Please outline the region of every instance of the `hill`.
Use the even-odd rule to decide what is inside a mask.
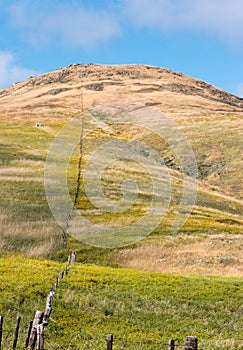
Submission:
[[[99,146],[115,140],[128,141],[135,140],[148,145],[149,151],[145,148],[139,151],[151,161],[156,161],[155,172],[160,169],[153,150],[163,159],[167,167],[171,185],[171,199],[168,210],[161,223],[152,233],[151,237],[136,246],[136,262],[131,264],[134,248],[123,250],[122,257],[112,251],[108,258],[119,264],[147,269],[167,271],[173,266],[175,272],[183,259],[187,270],[191,249],[196,249],[195,256],[191,259],[190,272],[209,272],[242,275],[242,235],[242,183],[241,179],[242,157],[241,159],[243,101],[239,98],[199,80],[162,68],[137,65],[108,66],[102,65],[77,65],[69,66],[13,85],[0,91],[1,151],[2,168],[0,176],[1,184],[1,228],[0,245],[2,249],[19,250],[36,256],[51,255],[62,246],[61,231],[52,216],[45,195],[43,174],[47,155],[52,141],[65,124],[73,118],[82,114],[86,129],[90,131],[83,143],[82,167],[84,167],[91,153]],[[125,222],[127,226],[136,218],[141,218],[153,195],[150,187],[143,182],[146,172],[143,168],[122,160],[111,165],[107,174],[102,179],[102,184],[106,197],[115,203],[123,197],[120,187],[123,180],[129,176],[142,186],[142,190],[132,210],[118,217],[115,213],[102,213],[87,199],[82,183],[76,196],[79,156],[79,151],[77,147],[70,159],[68,174],[69,191],[80,213],[94,223],[108,226],[112,224],[115,228]],[[169,145],[151,131],[134,124],[132,119],[125,123],[124,116],[121,112],[135,110],[138,105],[156,112],[152,123],[150,114],[143,114],[143,120],[160,130],[163,123],[160,115],[166,115],[179,127],[192,147],[198,167],[199,175],[199,187],[197,199],[191,215],[180,230],[182,237],[192,235],[205,247],[211,246],[206,253],[195,245],[195,241],[171,235],[170,229],[181,201],[184,177],[177,155]],[[82,246],[77,246],[83,253],[83,261],[95,261],[105,254]],[[176,254],[160,255],[165,246],[172,246],[180,258],[175,259]],[[142,252],[145,246],[148,258],[144,259]],[[161,247],[156,254],[151,254],[156,247]],[[190,214],[190,210],[184,206],[185,214]],[[128,193],[133,194],[134,188]]]

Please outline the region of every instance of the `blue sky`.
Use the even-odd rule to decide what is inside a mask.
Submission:
[[[18,81],[26,79],[31,75],[37,75],[43,73],[75,63],[90,63],[112,64],[141,63],[163,67],[184,73],[208,82],[220,88],[243,97],[243,0],[237,0],[68,0],[15,0],[0,0],[0,89]]]

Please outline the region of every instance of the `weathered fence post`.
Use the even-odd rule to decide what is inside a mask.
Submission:
[[[19,330],[20,323],[21,319],[19,315],[16,320],[16,326],[14,335],[13,346],[13,350],[16,350],[17,346],[17,345]]]
[[[52,304],[54,296],[54,292],[52,291],[51,290],[47,297],[46,302],[46,306],[43,317],[43,324],[46,326],[48,323],[50,315],[52,311]]]
[[[72,252],[71,259],[71,263],[75,263],[76,261],[76,252],[74,252],[76,251]]]
[[[198,350],[198,342],[197,337],[193,336],[187,336],[185,341],[185,345],[184,350]]]
[[[60,283],[62,278],[62,273],[58,273],[56,280],[56,284],[58,287]]]
[[[26,338],[25,343],[25,349],[27,349],[29,342],[31,332],[33,323],[32,319],[29,324],[29,325]]]
[[[108,334],[106,338],[107,344],[107,350],[112,350],[113,346],[113,336],[114,335],[110,334],[109,335]]]
[[[37,335],[36,350],[44,350],[44,325],[42,324],[38,324],[36,328],[37,330]]]
[[[37,338],[37,325],[41,324],[42,322],[43,316],[43,312],[37,310],[35,316],[35,317],[33,321],[32,327],[29,340],[28,349],[32,350],[34,349]]]
[[[48,322],[52,311],[52,307],[46,307],[43,317],[43,325],[46,326],[48,325]]]
[[[3,326],[3,316],[0,316],[0,350],[1,348],[2,340]]]
[[[47,297],[46,302],[46,307],[51,307],[52,306],[52,302],[54,297],[54,292],[52,291],[51,290]]]
[[[175,340],[171,339],[170,338],[169,345],[169,350],[175,350]]]

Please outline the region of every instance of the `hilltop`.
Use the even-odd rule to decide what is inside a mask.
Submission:
[[[52,254],[60,243],[61,231],[53,219],[45,197],[43,176],[46,158],[51,142],[67,121],[88,111],[98,122],[93,126],[88,116],[86,125],[94,131],[85,141],[83,159],[84,163],[97,145],[116,138],[127,141],[137,133],[139,140],[148,142],[149,146],[155,149],[163,159],[168,168],[172,183],[172,204],[163,223],[153,233],[151,238],[138,244],[137,249],[125,250],[120,255],[112,253],[109,258],[121,265],[136,267],[142,262],[143,268],[161,271],[184,271],[180,261],[194,246],[200,256],[195,253],[191,262],[190,272],[203,272],[213,270],[218,274],[223,268],[226,275],[242,273],[242,259],[241,255],[242,241],[242,200],[243,196],[241,176],[242,160],[241,156],[242,142],[242,130],[243,100],[200,80],[163,68],[140,65],[116,65],[76,64],[20,82],[0,91],[1,151],[2,168],[0,173],[1,187],[1,229],[0,247],[4,249],[18,250],[38,256]],[[119,109],[121,102],[126,109],[135,104],[149,107],[166,115],[178,125],[191,145],[197,161],[199,173],[199,188],[197,201],[190,218],[179,232],[183,235],[194,235],[195,239],[190,240],[170,237],[169,228],[181,195],[182,175],[176,157],[169,147],[147,133],[132,126],[119,128],[114,121],[123,122]],[[144,169],[128,170],[128,163],[123,162],[113,167],[104,182],[106,196],[116,200],[122,196],[117,185],[122,181],[118,174],[115,180],[111,177],[120,170],[140,181],[144,178]],[[82,188],[76,201],[78,209],[88,217],[105,223],[111,219],[117,222],[115,217],[103,217],[91,207]],[[77,175],[78,153],[70,161],[69,176],[70,194],[74,196]],[[142,206],[148,203],[152,194],[148,191],[139,200],[137,207],[133,210],[132,215],[139,217],[143,214]],[[169,247],[169,251],[165,258],[159,253],[151,254],[155,247]],[[211,245],[207,254],[200,250],[197,242],[201,242],[203,246]],[[174,249],[177,249],[179,258],[172,263]],[[110,110],[115,111],[112,123],[109,119]],[[145,247],[150,260],[144,257],[142,251]],[[108,128],[102,131],[102,123],[107,123]],[[184,268],[188,269],[188,260],[184,259]],[[132,256],[135,251],[137,261],[132,262]],[[157,119],[155,125],[160,126],[161,120]],[[84,254],[84,261],[90,259]],[[170,260],[170,266],[164,262]]]
[[[22,110],[21,113],[28,111],[34,113],[41,111],[45,112],[45,108],[48,104],[48,109],[59,108],[62,110],[71,112],[80,111],[80,90],[83,86],[84,100],[84,107],[89,108],[97,104],[117,101],[134,102],[140,102],[149,105],[157,105],[164,106],[163,110],[170,114],[171,108],[187,105],[189,101],[194,101],[194,109],[200,106],[205,108],[207,103],[208,110],[213,110],[217,112],[223,112],[242,111],[243,107],[243,99],[228,93],[213,86],[203,81],[192,78],[183,74],[166,69],[157,67],[141,65],[102,65],[90,64],[86,65],[80,64],[76,64],[48,73],[35,77],[30,77],[26,81],[17,83],[5,89],[0,90],[1,104],[1,109],[12,114],[18,108]]]

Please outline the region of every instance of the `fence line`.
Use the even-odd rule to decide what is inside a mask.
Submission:
[[[76,252],[72,252],[72,254],[68,256],[67,264],[63,271],[59,272],[56,278],[56,282],[52,286],[50,291],[46,299],[45,311],[44,312],[36,310],[35,314],[34,319],[30,321],[27,332],[24,347],[27,350],[44,350],[44,339],[45,327],[47,327],[52,310],[52,306],[55,294],[56,291],[62,280],[69,272],[71,265],[76,262]],[[111,334],[106,335],[106,350],[113,350],[113,346],[117,343],[120,342],[124,343],[122,348],[133,344],[140,345],[149,344],[153,346],[159,346],[161,349],[166,347],[169,350],[175,350],[178,348],[182,348],[184,350],[198,350],[198,340],[196,336],[187,336],[183,345],[181,344],[176,344],[176,341],[174,339],[170,339],[168,343],[164,344],[161,342],[150,340],[138,342],[134,342],[133,340],[117,339]],[[17,350],[17,345],[21,319],[19,315],[16,319],[16,324],[14,332],[9,330],[3,330],[4,318],[3,316],[0,316],[0,350],[2,349],[2,342],[4,333],[13,333],[13,337],[12,350]],[[212,340],[212,342],[216,342],[218,340]]]
[[[198,342],[197,337],[193,336],[187,336],[185,340],[185,341],[184,345],[178,344],[175,343],[177,342],[173,339],[170,339],[168,344],[161,344],[161,346],[166,347],[167,347],[168,350],[175,350],[175,348],[182,348],[185,350],[198,350]],[[106,338],[106,350],[113,350],[113,346],[115,343],[115,339],[113,335],[114,334],[108,334]],[[133,342],[129,342],[127,339],[126,344],[128,345],[132,343],[133,344],[135,343]],[[153,341],[151,341],[151,344],[153,344]]]
[[[44,329],[48,324],[49,320],[52,310],[52,305],[55,294],[55,292],[64,276],[68,275],[71,265],[76,262],[76,252],[72,252],[72,254],[68,256],[68,260],[67,264],[65,268],[62,272],[59,272],[56,278],[56,282],[52,286],[49,294],[46,299],[46,304],[44,312],[36,310],[35,314],[34,319],[30,321],[24,345],[25,349],[30,350],[44,350]],[[15,329],[13,336],[12,350],[17,350],[17,345],[21,319],[19,315],[16,320],[16,324]],[[0,350],[2,349],[2,344],[3,336],[5,332],[12,333],[12,331],[4,331],[3,328],[4,317],[0,315]]]

